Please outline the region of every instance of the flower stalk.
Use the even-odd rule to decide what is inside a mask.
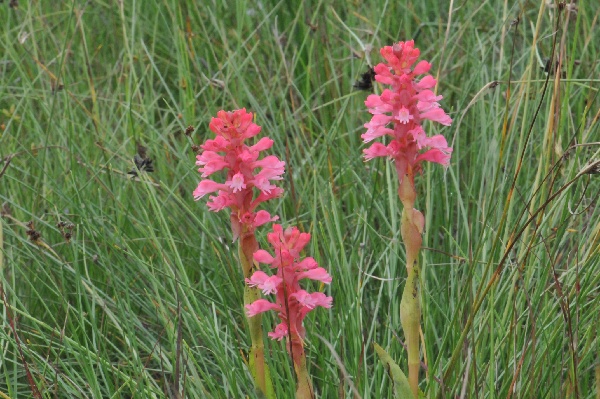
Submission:
[[[204,178],[193,193],[194,199],[198,200],[208,194],[217,192],[216,196],[210,196],[207,205],[210,211],[219,211],[229,207],[233,241],[238,240],[238,254],[244,278],[249,278],[256,269],[253,255],[259,248],[255,234],[255,228],[279,219],[263,210],[255,211],[262,202],[282,196],[283,190],[273,185],[272,181],[281,180],[285,164],[273,155],[259,159],[260,153],[272,147],[273,141],[265,136],[255,144],[249,147],[244,141],[256,136],[261,132],[261,127],[252,122],[253,115],[242,109],[231,112],[219,111],[216,118],[211,119],[209,127],[216,135],[216,139],[209,139],[200,147],[203,151],[197,155],[196,165],[201,166],[198,170]],[[247,318],[247,322],[251,339],[251,347],[249,353],[249,367],[256,386],[268,399],[275,397],[269,369],[265,360],[264,342],[261,317]],[[261,299],[260,289],[244,286],[244,306]],[[205,178],[219,171],[227,171],[226,181],[221,183]]]
[[[448,166],[452,150],[443,136],[439,135],[428,137],[422,126],[423,120],[429,120],[449,126],[453,120],[440,108],[438,101],[444,97],[434,95],[431,89],[438,83],[428,72],[432,66],[426,61],[421,61],[414,65],[420,54],[420,50],[414,47],[414,40],[383,47],[380,52],[386,62],[375,65],[375,80],[392,88],[383,90],[381,95],[369,95],[365,103],[373,117],[364,126],[368,131],[361,136],[366,143],[379,137],[388,136],[392,139],[388,145],[376,142],[363,151],[366,162],[378,156],[393,159],[399,181],[398,194],[403,206],[401,221],[401,234],[406,251],[406,262],[407,278],[400,306],[401,324],[405,334],[408,356],[408,380],[412,394],[417,398],[419,393],[420,345],[420,321],[421,317],[419,252],[422,244],[422,235],[424,228],[424,215],[414,207],[417,195],[414,181],[415,175],[422,171],[421,162],[428,161]],[[426,75],[418,80],[418,75]]]
[[[272,233],[267,234],[268,240],[274,251],[273,255],[262,249],[254,253],[254,260],[260,263],[268,264],[272,269],[276,269],[276,273],[270,276],[261,271],[254,272],[250,278],[246,279],[247,286],[261,289],[265,295],[275,294],[275,302],[271,302],[265,299],[259,299],[246,306],[247,315],[251,318],[270,310],[275,310],[281,321],[276,327],[274,331],[267,334],[273,339],[287,339],[286,348],[293,362],[297,378],[296,399],[314,399],[314,392],[307,368],[304,342],[306,331],[303,325],[303,321],[307,314],[319,306],[327,308],[332,307],[332,298],[320,292],[309,293],[300,287],[299,281],[303,279],[309,279],[329,284],[332,279],[326,270],[318,265],[316,261],[310,257],[300,259],[300,252],[308,243],[311,235],[307,233],[300,233],[296,227],[291,227],[284,230],[281,225],[274,224]]]
[[[248,325],[251,341],[251,345],[248,362],[251,373],[257,387],[269,398],[274,396],[271,378],[269,369],[266,363],[265,356],[262,322],[262,317],[247,318]],[[258,245],[254,233],[245,231],[241,233],[238,245],[238,254],[244,275],[244,278],[248,278],[255,269],[252,254],[258,250]],[[246,286],[244,288],[244,305],[250,304],[261,298],[260,290]]]

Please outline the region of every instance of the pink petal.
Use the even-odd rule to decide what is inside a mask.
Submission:
[[[202,173],[201,177],[207,177],[214,173],[224,169],[230,165],[222,159],[216,159],[206,162],[203,167],[199,168],[198,171]],[[197,161],[196,164],[198,165],[200,161]]]
[[[278,220],[278,216],[273,216],[272,218],[268,211],[262,210],[261,210],[256,213],[252,226],[255,228],[265,224],[269,222],[273,222],[277,220]]]
[[[267,137],[263,137],[254,145],[250,147],[250,150],[260,152],[268,149],[271,148],[274,142],[273,140]]]
[[[431,149],[417,156],[416,161],[417,162],[427,161],[441,164],[448,167],[451,155],[444,152],[438,149]]]
[[[301,261],[296,264],[296,268],[299,270],[310,270],[318,267],[318,265],[314,258],[310,257],[306,257]]]
[[[216,212],[221,210],[227,207],[231,207],[235,202],[231,197],[229,193],[224,191],[219,191],[219,194],[216,196],[210,196],[207,205],[210,211]]]
[[[436,135],[429,138],[428,139],[427,146],[440,149],[448,153],[452,152],[452,148],[449,148],[446,139],[443,135]]]
[[[420,115],[422,119],[427,119],[438,122],[446,126],[450,126],[453,120],[445,113],[443,109],[439,108],[434,108],[425,112]]]
[[[259,299],[254,302],[245,306],[246,310],[247,317],[252,317],[258,314],[266,312],[270,310],[279,310],[282,308],[278,304],[272,303],[264,299]]]
[[[226,151],[228,146],[230,145],[230,142],[226,139],[221,136],[217,136],[214,140],[210,139],[200,146],[203,149],[209,151],[215,151],[217,152],[222,151]]]
[[[234,194],[235,193],[241,191],[241,190],[246,188],[246,185],[244,181],[244,177],[243,174],[238,172],[228,181],[225,184],[231,188]]]
[[[245,164],[250,164],[258,159],[259,153],[258,151],[254,151],[249,148],[243,148],[243,149],[237,156],[238,160]]]
[[[324,268],[319,267],[317,268],[302,272],[298,274],[298,279],[308,278],[314,280],[320,281],[326,284],[331,284],[332,278]]]
[[[367,149],[363,150],[365,161],[368,161],[376,157],[387,157],[388,155],[388,151],[386,146],[380,143],[374,143],[372,146]]]
[[[254,260],[260,263],[266,264],[270,264],[274,262],[274,257],[266,251],[261,249],[261,250],[256,251],[253,255]]]
[[[327,296],[323,293],[319,292],[309,293],[303,290],[302,290],[290,295],[290,298],[295,298],[301,304],[305,307],[311,310],[318,306],[329,308],[332,306],[332,298]]]
[[[280,340],[288,336],[289,335],[288,331],[288,327],[286,323],[283,322],[279,324],[276,327],[274,332],[269,332],[268,335],[271,339],[275,339]]]
[[[374,67],[374,70],[376,74],[375,78],[378,82],[391,85],[394,84],[394,75],[390,72],[390,68],[385,64],[381,63]]]
[[[415,83],[415,87],[418,89],[427,89],[431,88],[435,86],[437,82],[431,75],[427,75],[421,79],[418,83]]]
[[[382,96],[377,96],[379,95],[372,94],[368,96],[366,102],[365,100],[365,104],[369,109],[370,114],[382,114],[387,112],[391,112],[393,110],[393,106],[383,101],[381,97],[386,93],[387,88],[382,94]]]
[[[397,112],[397,113],[395,117],[396,120],[403,124],[407,124],[410,120],[414,119],[414,116],[410,114],[410,112],[406,107],[402,106]]]
[[[262,284],[259,287],[265,295],[274,294],[278,293],[277,292],[278,287],[282,284],[283,280],[279,277],[276,275],[274,275],[270,277]]]
[[[219,190],[228,190],[228,187],[226,185],[215,182],[211,180],[202,180],[197,187],[193,192],[194,200],[198,200],[207,194]]]
[[[270,277],[265,273],[261,271],[255,271],[251,276],[250,278],[246,278],[245,280],[246,284],[251,287],[255,287],[262,283]]]
[[[280,161],[278,157],[273,155],[269,155],[258,161],[254,162],[253,167],[256,168],[260,167],[265,168],[279,170],[281,170],[282,173],[286,162]]]
[[[377,114],[372,117],[371,121],[365,124],[364,127],[368,129],[366,133],[362,134],[361,137],[364,142],[369,142],[376,138],[389,134],[393,134],[393,129],[388,128],[384,127],[392,120],[392,117],[384,114]]]
[[[254,200],[252,202],[250,207],[251,209],[255,209],[260,203],[267,201],[273,198],[278,198],[282,196],[284,191],[283,189],[279,187],[274,187],[276,188],[271,189],[269,193],[261,192],[258,197]]]
[[[436,96],[432,91],[427,89],[422,91],[415,96],[416,99],[420,101],[427,102],[437,102],[444,98],[443,97],[442,95]]]
[[[332,304],[333,298],[329,296],[324,295],[326,294],[320,292],[316,292],[316,293],[311,294],[314,302],[316,306],[320,306],[326,308],[331,308]]]
[[[281,278],[275,275],[269,276],[265,273],[261,271],[256,271],[250,278],[245,279],[246,283],[251,287],[259,287],[266,296],[273,293],[277,293],[277,288],[283,281]]]
[[[212,160],[217,159],[223,159],[223,156],[214,151],[203,151],[203,153],[199,155],[196,156],[196,164],[197,166],[201,166],[206,164]]]
[[[311,237],[312,236],[308,233],[300,233],[293,247],[293,249],[299,253],[310,241]]]
[[[253,185],[262,192],[267,194],[271,192],[271,190],[275,189],[276,187],[275,185],[271,184],[269,180],[265,178],[259,177],[252,180]]]
[[[250,138],[255,136],[259,134],[262,129],[262,127],[253,123],[247,128],[247,129],[242,136],[244,138]]]
[[[430,70],[431,66],[432,65],[428,62],[423,60],[417,64],[413,70],[414,75],[418,75],[426,73]]]

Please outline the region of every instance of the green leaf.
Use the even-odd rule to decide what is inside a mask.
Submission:
[[[407,378],[401,369],[387,353],[385,350],[376,343],[374,343],[375,349],[381,361],[383,362],[388,374],[392,380],[394,392],[394,398],[399,399],[414,398]]]

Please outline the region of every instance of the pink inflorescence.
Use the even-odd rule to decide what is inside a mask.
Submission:
[[[240,234],[242,224],[251,230],[268,222],[278,220],[266,211],[262,210],[254,212],[258,205],[265,201],[282,195],[283,189],[273,185],[272,181],[281,180],[285,164],[272,154],[259,160],[260,152],[272,147],[274,141],[267,137],[263,137],[255,145],[247,146],[244,141],[260,134],[261,127],[252,122],[253,116],[244,109],[229,112],[219,111],[216,118],[211,119],[209,127],[216,135],[216,139],[210,139],[200,146],[204,151],[197,158],[196,165],[201,166],[198,170],[205,178],[218,171],[228,170],[225,183],[219,183],[209,179],[202,180],[192,194],[197,201],[207,194],[217,192],[217,196],[210,196],[207,204],[210,210],[215,212],[227,208],[231,208],[231,220],[235,240]],[[259,194],[255,197],[254,187],[258,189]]]
[[[422,161],[429,161],[448,166],[452,150],[442,135],[428,137],[422,127],[423,120],[430,120],[449,126],[452,120],[439,105],[442,96],[436,96],[430,89],[436,85],[436,81],[429,73],[417,81],[417,75],[427,74],[432,65],[426,61],[420,61],[413,67],[420,54],[420,50],[414,47],[414,41],[406,41],[382,48],[380,53],[388,63],[381,63],[374,67],[376,81],[392,86],[378,95],[369,95],[365,103],[372,115],[372,120],[364,125],[368,131],[361,136],[366,143],[378,137],[389,135],[393,139],[387,146],[381,143],[375,143],[363,151],[366,161],[379,157],[389,157],[395,160],[400,182],[407,173],[411,176],[418,172]]]
[[[270,276],[261,271],[257,271],[245,282],[252,287],[257,287],[262,290],[264,294],[276,294],[276,303],[261,298],[246,306],[248,317],[271,310],[276,310],[281,321],[276,327],[274,331],[267,334],[273,339],[280,339],[290,336],[293,346],[300,345],[300,350],[294,351],[299,355],[305,335],[303,320],[307,314],[318,306],[328,308],[332,307],[332,298],[320,292],[309,293],[300,287],[299,281],[306,278],[329,284],[332,279],[326,270],[318,265],[312,257],[300,258],[300,253],[310,240],[310,233],[301,233],[295,226],[283,230],[282,225],[274,224],[272,232],[266,237],[273,248],[274,256],[264,250],[259,250],[254,253],[254,261],[267,264],[278,272],[274,275]]]

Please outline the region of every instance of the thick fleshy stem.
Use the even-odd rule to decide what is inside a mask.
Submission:
[[[246,317],[249,328],[251,340],[251,347],[249,353],[249,368],[256,385],[263,394],[268,398],[276,398],[269,369],[265,359],[265,355],[262,324],[262,315],[260,314],[253,317]],[[249,278],[253,272],[257,269],[254,264],[253,255],[259,248],[254,232],[243,231],[240,235],[238,246],[238,253],[244,275],[244,278]],[[244,289],[244,306],[252,303],[261,298],[261,292],[259,288],[253,287],[246,285]]]
[[[308,372],[306,362],[306,358],[302,344],[298,346],[294,345],[294,350],[298,350],[302,351],[298,354],[294,353],[294,366],[297,378],[296,399],[314,399],[315,397],[311,381]]]
[[[424,223],[423,215],[413,207],[416,196],[412,175],[409,171],[400,184],[398,192],[403,205],[401,224],[401,233],[406,250],[406,257],[407,279],[403,293],[400,308],[401,323],[405,336],[408,354],[408,379],[412,393],[417,399],[419,390],[418,386],[420,366],[420,339],[419,334],[421,313],[419,288],[420,284],[419,252],[422,244],[422,234]]]

